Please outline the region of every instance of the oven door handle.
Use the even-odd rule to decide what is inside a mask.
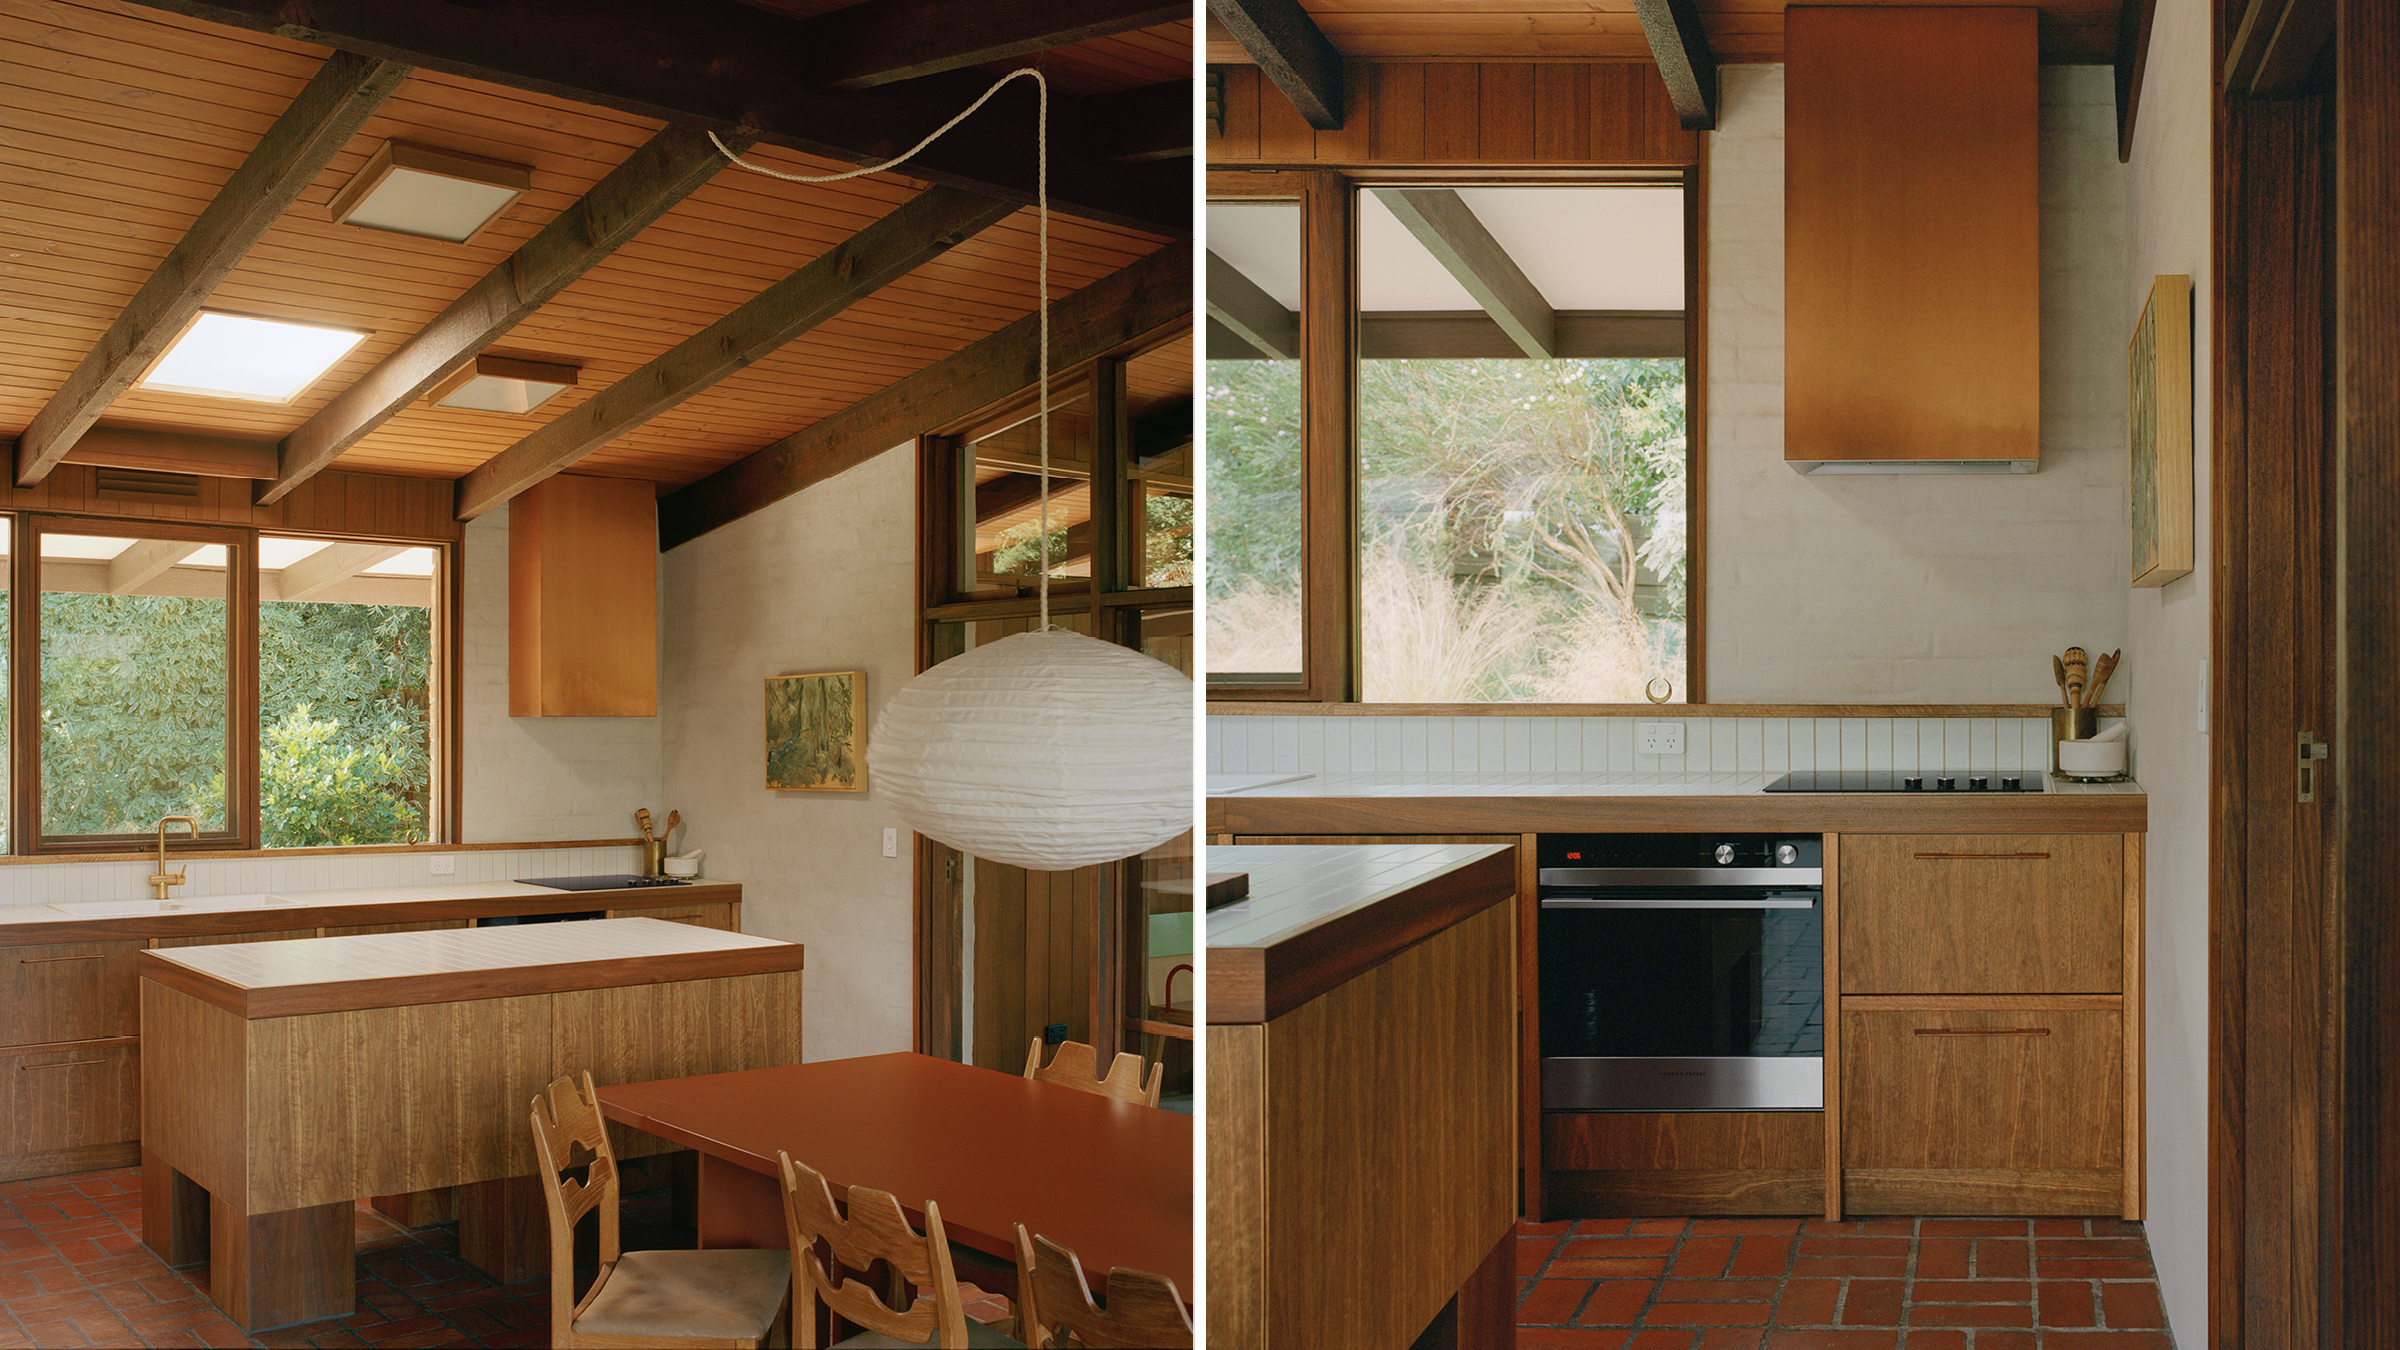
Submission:
[[[1696,897],[1687,899],[1657,896],[1545,895],[1539,899],[1542,909],[1637,909],[1641,910],[1766,909],[1814,909],[1819,901],[1815,895],[1778,895],[1755,897]]]

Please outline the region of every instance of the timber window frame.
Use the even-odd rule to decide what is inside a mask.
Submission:
[[[456,841],[459,835],[462,584],[458,543],[420,538],[20,510],[9,513],[8,735],[9,787],[8,855],[49,860],[137,855],[157,848],[157,834],[49,834],[42,831],[42,537],[47,534],[114,536],[223,546],[227,550],[225,823],[192,839],[179,832],[169,835],[167,851],[182,854],[348,852]],[[430,617],[426,837],[401,843],[264,848],[260,797],[262,717],[259,654],[261,607],[259,544],[262,538],[320,540],[330,544],[367,544],[430,550],[435,562],[427,582]]]
[[[1296,201],[1302,206],[1303,280],[1300,319],[1303,484],[1302,619],[1303,668],[1298,682],[1208,682],[1208,702],[1356,706],[1360,711],[1651,706],[1540,704],[1364,704],[1360,566],[1359,362],[1360,354],[1358,195],[1378,188],[1445,187],[1590,187],[1642,183],[1679,185],[1683,195],[1686,531],[1685,705],[1706,702],[1706,264],[1707,176],[1704,162],[1676,167],[1514,170],[1472,165],[1446,167],[1377,166],[1350,170],[1215,170],[1206,175],[1209,201]]]
[[[1136,359],[1173,342],[1171,329],[1147,335],[1091,362],[1053,376],[1051,408],[1074,407],[1089,421],[1090,578],[1052,578],[1049,607],[1053,618],[1088,618],[1091,636],[1141,650],[1144,617],[1192,612],[1194,586],[1142,587],[1140,480],[1127,472],[1140,440],[1128,412],[1127,369]],[[975,571],[975,443],[1025,422],[1036,403],[1031,388],[977,415],[918,437],[918,671],[956,654],[966,624],[1000,621],[1032,628],[1040,605],[1029,585],[981,585]],[[1146,900],[1139,857],[1078,870],[1075,899],[1090,921],[1091,985],[1086,1011],[1090,1039],[1103,1061],[1148,1035],[1190,1040],[1190,1028],[1153,1022],[1144,1017],[1141,942]],[[963,1006],[965,854],[920,834],[915,837],[915,1050],[938,1057],[963,1059],[972,1009]]]

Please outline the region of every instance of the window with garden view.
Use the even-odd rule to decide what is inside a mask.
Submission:
[[[1684,698],[1688,609],[1684,189],[1675,183],[1568,187],[1367,187],[1356,196],[1355,539],[1358,696],[1366,702],[1638,702],[1657,680]],[[1207,398],[1209,673],[1218,686],[1299,680],[1303,595],[1301,521],[1304,397],[1340,397],[1340,387],[1305,392],[1298,347],[1300,203],[1226,203],[1211,204]]]
[[[437,550],[405,544],[276,536],[243,530],[33,517],[10,522],[11,576],[35,590],[33,607],[16,606],[11,659],[32,676],[14,683],[11,847],[19,853],[153,838],[163,816],[190,816],[214,846],[306,847],[390,843],[433,837]]]

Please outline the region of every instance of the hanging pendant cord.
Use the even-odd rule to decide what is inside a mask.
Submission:
[[[1030,77],[1037,86],[1037,195],[1038,243],[1037,279],[1040,497],[1039,502],[1039,632],[1050,629],[1049,602],[1051,551],[1049,516],[1050,475],[1050,363],[1049,210],[1047,189],[1049,88],[1041,71],[1025,67],[1005,75],[972,104],[901,155],[882,163],[840,173],[814,176],[787,173],[746,161],[726,146],[713,130],[707,132],[713,144],[737,167],[777,179],[802,183],[826,183],[846,180],[888,170],[908,161],[989,101],[1003,86],[1020,77]]]

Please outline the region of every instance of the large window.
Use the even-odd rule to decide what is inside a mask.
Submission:
[[[249,529],[27,516],[10,522],[12,596],[10,849],[22,853],[124,848],[154,839],[163,816],[190,816],[210,847],[306,847],[408,842],[437,835],[437,630],[443,558],[432,546],[263,534]]]
[[[1213,695],[1423,704],[1493,702],[1614,703],[1691,698],[1695,522],[1689,404],[1692,185],[1683,178],[1566,185],[1359,183],[1313,174],[1260,176],[1278,184],[1217,180],[1231,191],[1290,191],[1289,199],[1243,197],[1210,205],[1207,353],[1209,674]]]

